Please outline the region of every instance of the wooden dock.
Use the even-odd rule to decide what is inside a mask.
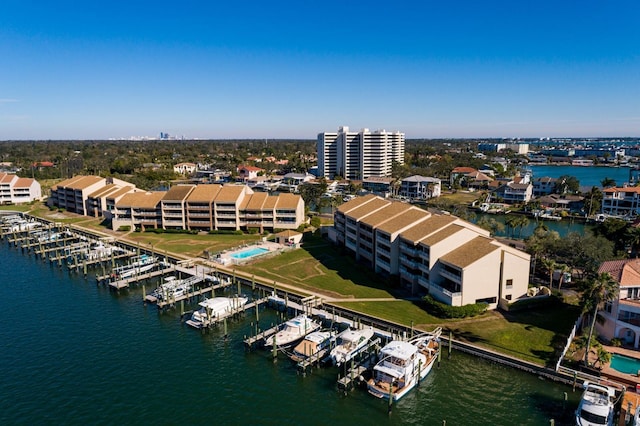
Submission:
[[[135,275],[129,278],[124,279],[111,282],[108,283],[109,287],[118,290],[129,287],[133,283],[143,280],[159,276],[166,273],[173,269],[169,268],[164,268],[160,267],[160,268],[150,272],[138,275]],[[101,277],[98,277],[98,281],[102,281],[109,278],[111,276],[109,275]]]
[[[356,366],[349,368],[346,374],[338,379],[337,384],[339,389],[344,391],[352,389],[358,383],[362,380],[362,376],[367,370],[367,368],[361,365],[356,365]]]
[[[270,336],[274,334],[278,331],[280,326],[278,325],[265,330],[258,333],[254,336],[247,337],[244,341],[245,345],[249,348],[253,348],[254,345],[259,342],[265,340]]]

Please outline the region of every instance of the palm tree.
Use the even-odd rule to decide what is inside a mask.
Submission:
[[[559,281],[558,285],[558,289],[560,289],[563,282],[564,282],[564,278],[565,274],[571,271],[571,269],[568,265],[564,264],[558,264],[557,267],[559,269],[560,273]]]
[[[543,258],[542,260],[542,264],[549,274],[550,285],[549,287],[551,290],[552,286],[553,278],[553,273],[557,265],[557,264],[554,259],[547,258]]]
[[[637,258],[637,253],[636,248],[640,243],[640,227],[630,226],[625,232],[625,239],[629,245],[631,253],[635,253]]]
[[[598,363],[601,367],[603,366],[611,361],[611,353],[608,352],[604,347],[600,346],[597,349],[597,356],[596,363]]]
[[[588,358],[590,351],[592,338],[598,311],[604,303],[612,301],[617,297],[618,291],[618,284],[608,272],[603,272],[596,275],[591,279],[587,280],[581,298],[581,304],[583,307],[583,313],[587,313],[591,312],[592,317],[588,334],[587,346],[585,351],[584,364],[588,366]]]

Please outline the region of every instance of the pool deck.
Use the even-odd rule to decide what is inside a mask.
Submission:
[[[609,363],[601,368],[601,374],[626,385],[628,390],[636,391],[637,388],[640,383],[640,377],[636,374],[629,374],[620,372],[611,368]],[[604,348],[610,353],[623,355],[632,358],[640,360],[640,352],[636,350],[618,347],[603,345]]]
[[[250,261],[255,258],[268,253],[261,253],[255,256],[251,256],[244,258],[234,258],[233,255],[238,253],[256,248],[260,248],[268,250],[270,252],[277,252],[283,249],[283,245],[270,241],[262,241],[252,244],[248,244],[223,251],[219,255],[215,260],[217,262],[223,265],[232,265],[241,264]]]

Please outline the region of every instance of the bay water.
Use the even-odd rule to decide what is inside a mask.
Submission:
[[[0,425],[35,424],[96,425],[131,424],[207,424],[314,425],[395,424],[450,425],[547,425],[553,417],[556,424],[570,424],[581,393],[566,386],[454,351],[449,360],[444,350],[441,364],[415,389],[396,404],[388,415],[388,402],[371,397],[364,389],[354,389],[345,395],[336,389],[337,368],[317,369],[305,377],[297,373],[295,365],[282,355],[275,364],[267,351],[245,351],[242,338],[250,333],[254,313],[229,323],[229,338],[225,341],[221,328],[202,333],[181,323],[180,313],[175,310],[159,313],[155,306],[142,304],[142,290],[138,288],[116,293],[96,284],[95,279],[71,272],[0,242]],[[277,319],[277,313],[264,306],[260,312],[260,323],[264,329]]]

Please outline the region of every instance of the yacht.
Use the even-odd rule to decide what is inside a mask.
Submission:
[[[350,360],[362,350],[373,336],[374,333],[372,328],[367,328],[359,330],[348,328],[337,336],[336,346],[330,353],[329,357],[334,365],[340,365]]]
[[[613,425],[615,398],[615,389],[604,385],[589,382],[585,381],[583,384],[584,390],[579,404],[575,414],[576,426],[594,426],[598,425],[611,426]]]
[[[200,309],[193,312],[191,318],[185,322],[195,328],[202,328],[228,317],[247,303],[248,298],[243,296],[237,296],[235,297],[216,297],[209,299],[207,299],[199,303]]]
[[[112,275],[116,278],[121,279],[128,278],[133,276],[139,274],[149,271],[155,267],[157,262],[157,258],[149,255],[144,254],[138,257],[137,257],[129,264],[122,266],[117,267],[112,271]]]
[[[312,356],[320,357],[323,351],[325,351],[329,349],[335,341],[337,332],[334,330],[329,330],[327,331],[316,331],[309,334],[294,348],[290,358],[296,362],[300,362]]]
[[[298,316],[283,323],[275,334],[270,336],[265,339],[265,346],[273,346],[274,344],[280,347],[285,347],[290,346],[304,337],[308,334],[317,330],[321,327],[321,324],[308,317],[305,313]]]
[[[189,292],[194,282],[194,277],[192,277],[185,279],[178,279],[174,276],[170,276],[165,279],[163,283],[153,291],[152,296],[156,297],[159,300],[171,301],[183,296]],[[196,276],[195,279],[199,279]]]
[[[405,395],[428,375],[438,357],[440,349],[440,341],[441,327],[432,333],[422,334],[408,341],[392,341],[383,347],[380,352],[380,360],[373,369],[373,377],[367,381],[368,392],[377,397],[397,401]]]

